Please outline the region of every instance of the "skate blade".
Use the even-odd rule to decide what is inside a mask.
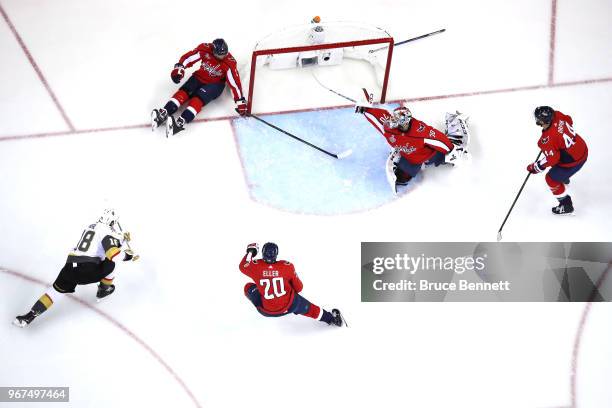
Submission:
[[[172,118],[168,118],[166,125],[166,138],[170,138],[168,137],[173,134],[173,120]]]
[[[109,296],[106,296],[102,298],[96,298],[96,303],[100,303],[104,301],[110,297],[112,295],[107,295]]]
[[[151,129],[153,133],[158,127],[157,122],[156,120],[157,116],[157,115],[155,111],[152,111],[151,116]]]
[[[20,328],[23,328],[27,326],[27,323],[19,321],[20,320],[16,319],[14,320],[13,320],[12,324]]]
[[[575,213],[575,211],[571,213],[563,213],[559,214],[553,213],[554,216],[564,216],[562,217],[571,216],[575,216],[576,211]]]

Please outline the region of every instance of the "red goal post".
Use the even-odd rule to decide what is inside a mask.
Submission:
[[[368,52],[379,52],[384,53],[386,48],[387,57],[384,69],[384,74],[380,92],[380,102],[385,103],[393,49],[394,41],[392,37],[379,38],[350,41],[328,43],[291,47],[255,50],[252,54],[250,73],[247,110],[250,115],[253,103],[255,82],[257,65],[257,59],[262,56],[305,52],[332,49],[337,49],[367,46],[374,46],[378,45],[380,47],[374,47]]]

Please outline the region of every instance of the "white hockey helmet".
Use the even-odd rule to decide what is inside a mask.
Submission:
[[[116,224],[118,220],[118,216],[116,211],[112,208],[108,208],[104,210],[102,214],[99,218],[97,222],[108,226],[113,229]]]
[[[395,108],[393,112],[393,116],[391,122],[393,127],[408,128],[412,116],[411,112],[407,107],[402,105],[402,106]]]

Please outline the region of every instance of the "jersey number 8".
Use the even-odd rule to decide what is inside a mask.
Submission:
[[[84,231],[82,236],[77,246],[77,249],[82,252],[87,252],[90,246],[95,235],[95,232],[91,230],[86,230],[88,231]]]
[[[268,300],[273,299],[276,297],[280,297],[286,294],[284,286],[284,278],[274,278],[272,279],[261,279],[259,282],[261,286],[264,286],[264,298]],[[273,293],[270,293],[270,289],[272,289]]]

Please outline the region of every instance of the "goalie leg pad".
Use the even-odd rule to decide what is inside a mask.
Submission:
[[[386,174],[388,182],[394,194],[398,194],[398,186],[407,185],[409,181],[417,175],[420,171],[422,166],[419,164],[412,164],[406,159],[396,150],[395,150],[390,153],[386,163]]]

